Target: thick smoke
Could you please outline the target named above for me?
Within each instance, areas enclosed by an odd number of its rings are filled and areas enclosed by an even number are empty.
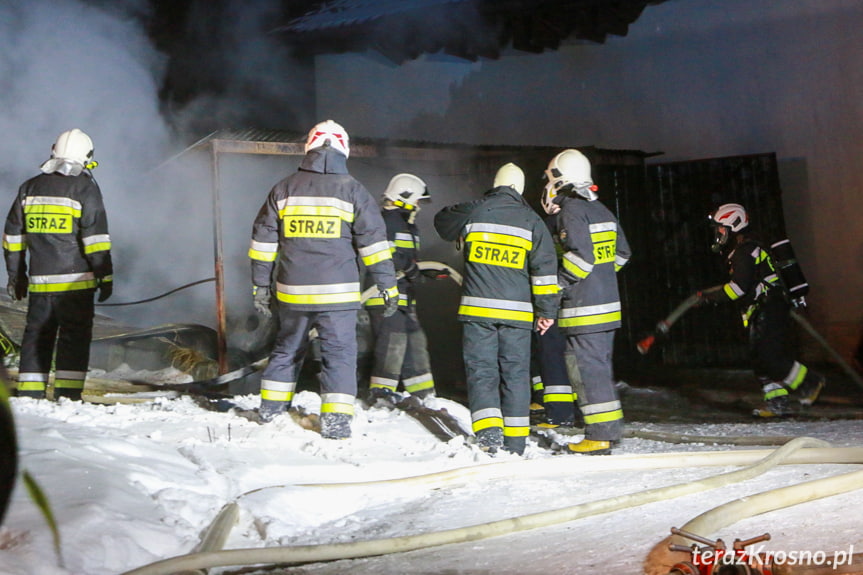
[[[149,298],[179,286],[215,275],[211,160],[207,153],[182,153],[187,146],[219,128],[266,126],[264,119],[296,117],[289,88],[297,89],[281,51],[269,47],[261,19],[273,16],[268,6],[279,2],[197,2],[192,5],[189,21],[187,64],[196,68],[197,79],[219,87],[204,96],[187,98],[181,106],[165,106],[159,96],[171,67],[168,57],[156,48],[146,32],[152,13],[146,0],[29,0],[25,2],[0,1],[0,130],[4,137],[0,141],[0,187],[5,203],[0,205],[4,217],[21,182],[37,174],[58,134],[77,126],[92,137],[99,166],[93,171],[106,200],[115,264],[114,304]],[[210,282],[148,305],[100,307],[97,312],[131,325],[148,326],[170,322],[193,322],[215,326],[215,289]],[[278,176],[268,173],[256,178],[242,165],[251,209],[238,222],[232,213],[224,214],[224,243],[231,258],[226,271],[234,283],[248,285],[248,261],[235,255],[246,251],[253,214]]]

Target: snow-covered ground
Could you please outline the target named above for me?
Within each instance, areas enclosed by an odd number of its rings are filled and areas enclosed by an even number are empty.
[[[695,467],[682,461],[683,453],[776,448],[770,447],[671,443],[628,437],[611,457],[557,455],[531,439],[524,458],[506,454],[490,457],[460,437],[442,443],[404,412],[358,406],[351,440],[326,440],[287,414],[263,426],[235,413],[207,411],[187,396],[132,404],[98,404],[11,399],[19,432],[21,468],[33,475],[47,493],[61,529],[62,558],[53,553],[50,531],[20,482],[0,534],[0,572],[4,575],[115,575],[195,550],[208,526],[227,503],[238,503],[239,515],[224,548],[237,549],[358,542],[452,530],[691,481],[736,469],[732,466]],[[708,491],[482,539],[386,555],[285,567],[275,572],[325,575],[337,573],[412,574],[519,574],[642,573],[645,556],[677,527],[722,503],[775,488],[862,469],[852,464],[796,464],[778,466],[755,478]],[[859,510],[861,491],[853,491],[746,519],[709,536],[730,542],[770,532],[762,551],[863,552],[863,522]],[[834,446],[863,446],[863,420],[841,420],[750,424],[671,424],[628,422],[629,431],[646,430],[714,436],[751,437],[806,436],[823,439]],[[680,466],[653,470],[601,470],[598,463],[662,452],[681,453]],[[445,407],[468,428],[468,409],[444,398],[430,398],[430,407]],[[294,404],[313,414],[319,407],[318,395],[304,390]],[[381,481],[463,469],[473,469],[407,481]],[[237,397],[239,405],[255,407],[257,396]],[[209,573],[252,572],[247,568],[225,567]],[[367,481],[362,485],[328,485]]]

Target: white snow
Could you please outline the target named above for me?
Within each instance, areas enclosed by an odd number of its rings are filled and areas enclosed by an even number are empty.
[[[484,454],[461,437],[442,443],[404,412],[357,406],[351,440],[325,440],[287,414],[264,426],[235,414],[207,411],[187,396],[111,405],[12,398],[20,442],[20,467],[34,476],[48,496],[61,529],[62,561],[53,552],[50,531],[20,481],[0,533],[0,572],[4,575],[113,575],[193,551],[207,528],[226,503],[237,502],[241,513],[224,546],[229,549],[311,545],[372,540],[427,533],[480,524],[711,476],[737,467],[686,467],[640,471],[594,471],[589,464],[609,458],[554,454],[531,439],[524,457]],[[853,464],[781,465],[754,479],[710,491],[485,539],[379,556],[282,568],[284,573],[323,574],[340,573],[411,574],[428,573],[513,574],[642,573],[645,556],[675,528],[721,503],[768,490],[863,468]],[[708,536],[730,542],[770,532],[772,539],[761,548],[779,551],[863,552],[859,490],[752,517]],[[807,436],[823,439],[835,446],[863,446],[863,422],[858,420],[747,424],[672,424],[628,422],[628,428],[712,436]],[[775,448],[666,443],[629,437],[612,455]],[[431,407],[445,407],[468,428],[469,412],[464,406],[442,398],[431,398]],[[319,395],[306,391],[299,393],[294,405],[311,414],[319,409]],[[413,481],[373,482],[471,468],[480,471]],[[236,397],[240,406],[256,407],[257,396]],[[223,567],[209,573],[234,573],[241,567]],[[364,485],[324,485],[364,481]]]

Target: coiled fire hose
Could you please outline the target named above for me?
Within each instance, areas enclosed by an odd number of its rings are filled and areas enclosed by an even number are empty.
[[[701,514],[687,522],[680,530],[706,538],[707,534],[711,534],[744,519],[772,511],[815,500],[856,490],[863,489],[863,469],[852,472],[783,487],[740,498],[726,503]],[[672,551],[668,546],[675,545],[686,546],[687,542],[682,536],[676,534],[666,538],[652,549],[645,562],[644,571],[646,575],[655,575],[666,574],[675,562],[688,559],[688,554],[680,551]],[[853,572],[863,572],[863,567]]]
[[[127,572],[122,575],[166,575],[187,570],[244,565],[275,564],[298,564],[364,557],[416,550],[428,547],[471,541],[552,525],[708,490],[755,477],[782,463],[863,463],[863,448],[829,448],[824,441],[801,436],[774,450],[753,450],[761,457],[753,462],[753,454],[746,451],[653,454],[639,457],[614,455],[597,458],[555,458],[540,461],[562,462],[554,465],[565,467],[572,466],[581,471],[588,469],[639,469],[701,465],[740,465],[742,461],[749,463],[745,468],[693,481],[575,505],[561,509],[542,512],[471,526],[424,534],[350,543],[237,549],[198,552],[159,561]],[[511,468],[539,462],[520,460]],[[503,462],[491,473],[499,473],[507,462]],[[391,481],[417,480],[419,478],[391,479]]]

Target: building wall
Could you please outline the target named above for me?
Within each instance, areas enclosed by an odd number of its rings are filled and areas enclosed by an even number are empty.
[[[318,117],[333,117],[355,135],[458,143],[576,147],[582,146],[664,152],[653,161],[683,160],[767,152],[777,153],[787,227],[813,288],[810,300],[811,320],[846,355],[856,341],[863,312],[863,174],[859,159],[863,153],[863,2],[848,0],[675,0],[647,8],[626,37],[612,37],[603,45],[575,44],[541,55],[511,52],[497,61],[468,62],[434,54],[397,66],[376,54],[323,56],[316,63]]]

